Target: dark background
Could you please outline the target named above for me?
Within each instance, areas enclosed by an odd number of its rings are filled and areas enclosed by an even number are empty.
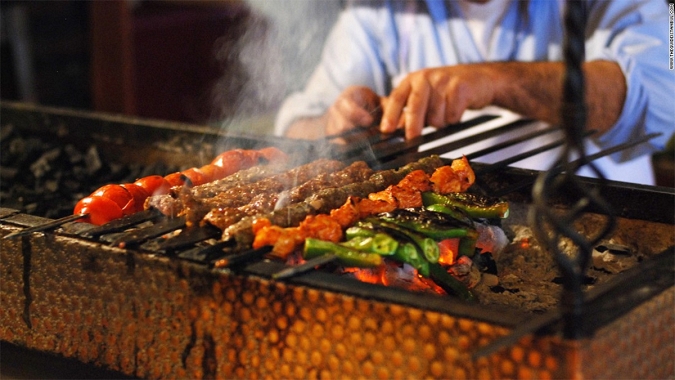
[[[2,13],[1,96],[3,100],[27,101],[44,105],[118,113],[185,122],[204,123],[225,117],[232,111],[222,106],[214,106],[212,92],[215,83],[225,75],[238,76],[241,72],[235,59],[216,59],[216,50],[231,49],[236,58],[237,42],[251,16],[245,2],[233,1],[4,1],[0,3]],[[228,96],[237,97],[236,85]]]

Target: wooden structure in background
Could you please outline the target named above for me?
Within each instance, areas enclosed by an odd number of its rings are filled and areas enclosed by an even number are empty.
[[[92,103],[94,110],[186,122],[206,122],[213,116],[211,88],[227,68],[222,67],[216,58],[216,50],[235,45],[222,42],[235,41],[242,32],[248,12],[243,2],[235,1],[209,1],[205,2],[161,1],[133,2],[124,0],[92,1],[90,10],[92,53]]]
[[[113,1],[91,2],[92,78],[93,106],[95,110],[117,112],[134,115],[136,111],[134,80],[133,30],[132,15],[129,4],[125,1],[115,0]]]

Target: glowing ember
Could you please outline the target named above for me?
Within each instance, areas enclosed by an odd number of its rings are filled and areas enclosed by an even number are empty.
[[[456,238],[451,239],[447,239],[443,240],[438,243],[440,251],[439,261],[438,259],[439,264],[448,266],[454,264],[457,258],[459,250],[459,245],[460,239]]]
[[[520,242],[520,247],[523,249],[528,249],[530,246],[529,238],[522,238]]]
[[[352,267],[347,268],[343,268],[343,272],[351,275],[360,281],[373,284],[385,284],[385,279],[383,278],[384,272],[380,267],[369,269],[364,269]]]
[[[438,294],[446,294],[446,292],[432,281],[425,278],[419,275],[416,269],[409,265],[396,263],[388,260],[384,265],[374,268],[367,269],[350,267],[342,269],[342,272],[351,276],[363,282],[406,289],[411,291],[437,293]]]

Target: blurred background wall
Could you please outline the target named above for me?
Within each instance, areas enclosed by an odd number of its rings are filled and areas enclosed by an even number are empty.
[[[318,60],[323,42],[342,5],[340,0],[193,0],[19,1],[3,0],[0,4],[2,14],[1,95],[2,100],[20,100],[44,105],[118,113],[161,119],[234,128],[243,120],[255,119],[254,132],[267,133],[274,113],[284,96],[302,86]]]

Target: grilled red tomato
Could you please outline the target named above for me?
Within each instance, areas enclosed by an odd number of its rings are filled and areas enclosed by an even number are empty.
[[[216,180],[221,179],[227,176],[229,172],[229,170],[225,168],[212,164],[208,164],[199,168],[199,170],[202,174],[204,178],[205,183],[212,182]]]
[[[165,180],[165,178],[159,175],[151,175],[139,179],[133,184],[135,184],[143,188],[149,196],[154,195],[158,195],[167,194],[172,186]]]
[[[195,168],[191,168],[185,170],[181,172],[181,174],[189,179],[191,184],[194,186],[200,185],[204,183],[206,183],[204,176],[199,169]]]
[[[288,155],[275,147],[268,147],[259,150],[260,155],[266,160],[271,163],[285,163],[288,159]]]
[[[260,163],[262,158],[264,158],[260,152],[255,150],[239,150],[243,157],[239,166],[239,170],[251,167]]]
[[[181,172],[176,172],[168,175],[163,178],[169,183],[170,187],[181,186],[184,184],[184,180]]]
[[[246,155],[242,149],[235,149],[233,150],[227,151],[220,154],[214,158],[211,163],[213,165],[219,166],[233,172],[237,170],[244,165],[247,160],[250,160],[249,155]]]
[[[76,205],[74,209],[74,215],[89,214],[87,217],[81,219],[81,221],[90,223],[96,225],[102,225],[111,221],[123,217],[123,210],[113,200],[100,196],[90,196],[80,200]]]
[[[185,185],[186,181],[185,179],[187,178],[193,186],[200,185],[205,183],[204,176],[197,168],[191,168],[178,172],[172,173],[164,177],[164,178],[170,185],[172,187]]]
[[[134,198],[132,194],[124,187],[121,185],[108,184],[110,185],[105,185],[93,192],[90,196],[97,197],[102,197],[114,201],[126,215],[133,212],[134,204]]]
[[[127,205],[129,208],[128,212],[123,208],[125,215],[141,211],[143,211],[144,207],[145,200],[149,197],[149,195],[144,188],[134,183],[127,183],[127,184],[120,185],[125,188],[132,195],[133,199],[133,204]]]

